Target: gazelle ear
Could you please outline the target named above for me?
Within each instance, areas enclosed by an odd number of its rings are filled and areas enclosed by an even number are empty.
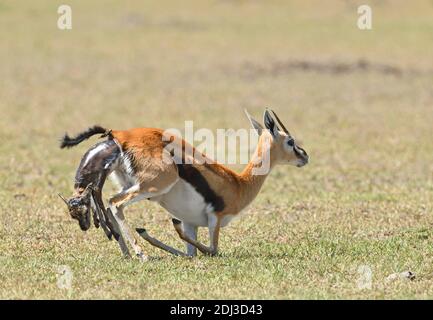
[[[263,127],[259,122],[252,118],[246,109],[244,109],[244,111],[250,122],[252,126],[257,132],[259,136],[262,134]]]
[[[265,126],[271,133],[274,137],[278,137],[279,135],[278,129],[279,131],[279,129],[271,115],[268,109],[266,109],[264,113],[264,122]]]

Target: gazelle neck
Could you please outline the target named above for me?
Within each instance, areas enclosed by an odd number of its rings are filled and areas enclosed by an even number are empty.
[[[240,208],[243,209],[255,199],[259,192],[266,178],[270,172],[273,166],[271,151],[271,147],[272,137],[266,129],[261,135],[255,151],[250,161],[240,175],[241,186],[240,195]]]

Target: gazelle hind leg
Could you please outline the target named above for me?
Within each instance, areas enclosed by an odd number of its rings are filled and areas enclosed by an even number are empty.
[[[128,205],[143,199],[150,199],[161,195],[169,191],[177,181],[179,178],[177,168],[174,164],[165,164],[161,167],[160,161],[158,159],[158,163],[154,165],[146,163],[146,167],[149,172],[148,175],[141,174],[137,175],[121,171],[117,172],[117,175],[121,177],[126,176],[136,181],[136,184],[130,185],[124,178],[123,190],[119,193],[113,196],[109,201],[114,217],[120,227],[120,231],[125,239],[130,243],[136,254],[142,261],[147,259],[138,243],[138,242],[127,223],[123,214],[122,209]]]
[[[169,191],[171,187],[175,184],[178,178],[172,175],[171,180],[166,179],[163,181],[152,181],[152,182],[133,186],[112,197],[109,201],[111,210],[123,236],[130,244],[141,261],[147,260],[147,256],[145,256],[141,248],[138,244],[138,242],[127,223],[123,214],[123,208],[128,205],[142,199],[148,199],[156,197]]]
[[[129,227],[125,220],[125,218],[123,214],[123,207],[121,206],[119,207],[111,206],[110,209],[113,214],[114,219],[118,225],[120,230],[120,232],[125,239],[129,242],[135,253],[138,258],[143,262],[147,260],[147,257],[143,252],[141,248],[138,244],[137,240],[131,232]]]
[[[110,208],[106,208],[106,213],[108,217],[115,232],[113,234],[115,238],[118,242],[122,253],[127,258],[131,257],[129,250],[125,242],[125,240],[120,229],[120,227],[117,222],[117,221],[112,213]]]

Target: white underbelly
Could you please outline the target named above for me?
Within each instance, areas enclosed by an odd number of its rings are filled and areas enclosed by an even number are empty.
[[[213,210],[212,206],[207,204],[201,194],[196,191],[192,185],[180,178],[177,183],[170,189],[170,191],[154,199],[149,199],[156,201],[172,215],[176,218],[184,222],[197,226],[208,226],[208,214],[214,211]]]

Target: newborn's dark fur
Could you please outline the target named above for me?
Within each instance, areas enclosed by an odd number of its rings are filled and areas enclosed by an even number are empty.
[[[114,232],[111,224],[106,214],[106,210],[102,198],[102,190],[105,182],[121,152],[117,144],[110,138],[108,140],[98,143],[89,149],[83,156],[76,172],[74,187],[75,191],[74,196],[67,201],[69,211],[72,218],[78,220],[81,229],[84,231],[88,230],[90,226],[90,210],[93,211],[94,226],[98,228],[100,223],[109,240],[113,234],[117,240],[118,234]],[[70,140],[84,141],[84,139],[79,138]],[[92,197],[96,207],[92,207]],[[98,150],[95,154],[94,150]],[[99,130],[98,133],[103,130]]]

